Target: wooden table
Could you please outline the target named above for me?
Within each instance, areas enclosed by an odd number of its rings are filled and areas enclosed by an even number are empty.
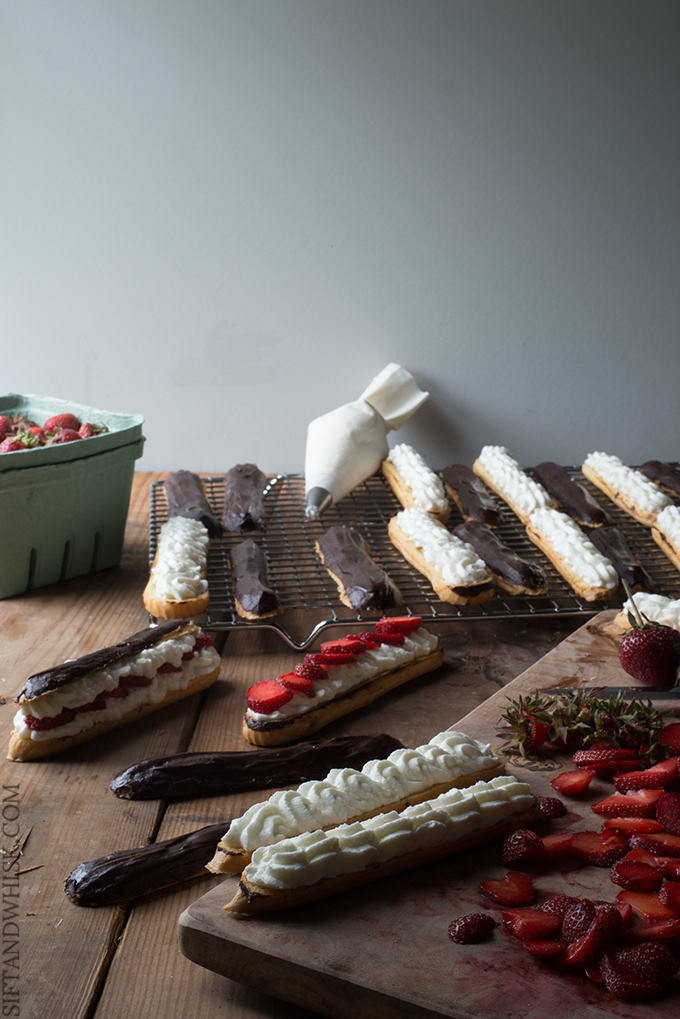
[[[225,641],[219,682],[206,694],[178,704],[47,761],[2,764],[3,834],[3,1016],[114,1019],[129,1014],[139,1019],[181,1019],[194,1014],[204,1019],[313,1016],[191,963],[178,951],[177,922],[184,909],[221,879],[210,875],[119,907],[88,908],[72,906],[63,892],[63,881],[76,865],[117,850],[163,840],[236,815],[266,794],[256,793],[178,803],[118,800],[108,788],[113,775],[137,760],[187,750],[249,749],[240,733],[245,689],[255,681],[290,669],[301,658],[273,634],[238,630]],[[7,741],[15,711],[14,698],[27,675],[112,643],[147,625],[141,594],[148,575],[148,526],[149,484],[165,475],[139,472],[134,481],[122,563],[116,568],[0,602],[2,726]],[[455,723],[547,653],[584,621],[582,616],[450,622],[437,627],[447,657],[444,667],[412,688],[403,687],[358,716],[350,716],[323,731],[326,736],[385,730],[409,745],[425,742],[435,733]],[[17,840],[26,840],[20,858],[14,849]]]

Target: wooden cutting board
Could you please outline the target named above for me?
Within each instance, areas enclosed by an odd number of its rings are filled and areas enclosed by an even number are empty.
[[[507,870],[500,865],[497,843],[305,907],[264,917],[240,920],[222,909],[235,891],[237,878],[229,878],[192,904],[179,919],[180,950],[192,961],[232,979],[325,1016],[359,1019],[427,1019],[444,1016],[459,1019],[555,1019],[594,1019],[604,1011],[616,1017],[677,1019],[680,991],[661,1001],[635,1004],[613,999],[604,988],[579,975],[559,973],[529,956],[500,926],[487,943],[468,946],[455,945],[448,937],[448,923],[458,915],[489,909],[500,921],[500,911],[479,893],[479,880],[500,877]],[[495,729],[508,700],[542,687],[621,684],[624,678],[616,653],[616,630],[611,626],[614,611],[596,616],[519,677],[459,722],[455,727],[500,748]],[[609,882],[608,869],[576,866],[563,856],[558,866],[531,865],[538,900],[559,892],[613,901],[618,889]],[[544,827],[544,831],[591,829],[601,826],[589,805],[612,791],[611,783],[595,779],[588,799],[568,801],[568,815]],[[529,781],[537,795],[555,795],[548,782],[569,759],[546,756],[527,762],[507,757],[507,770]]]

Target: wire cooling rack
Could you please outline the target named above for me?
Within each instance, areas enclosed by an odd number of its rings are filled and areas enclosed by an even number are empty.
[[[305,483],[302,475],[280,475],[272,478],[265,492],[266,526],[262,532],[227,534],[210,542],[208,555],[209,607],[199,621],[204,629],[215,631],[262,628],[276,632],[292,649],[305,650],[323,629],[341,624],[372,624],[377,616],[353,611],[340,604],[336,585],[315,554],[315,539],[333,524],[353,527],[364,536],[374,560],[387,572],[402,594],[404,611],[435,621],[562,615],[592,616],[607,608],[621,607],[625,596],[622,591],[609,601],[588,602],[576,596],[547,558],[530,542],[516,516],[497,499],[504,521],[493,533],[521,557],[540,565],[548,579],[548,594],[536,597],[510,596],[499,590],[486,605],[454,606],[439,601],[428,582],[404,560],[388,539],[388,522],[401,507],[383,477],[377,473],[315,521],[305,518]],[[270,582],[283,606],[283,615],[260,621],[245,621],[236,614],[230,576],[229,549],[248,536],[260,543],[269,564]],[[611,524],[623,531],[632,551],[662,594],[680,598],[680,575],[653,540],[650,532],[606,499],[575,467],[566,472],[591,492],[604,508]],[[151,484],[150,517],[150,564],[154,558],[160,526],[168,519],[163,481]],[[316,620],[300,641],[293,638],[285,621],[288,610],[310,610]],[[202,477],[207,498],[217,517],[221,516],[224,494],[224,476]],[[453,505],[448,527],[452,529],[463,520]]]

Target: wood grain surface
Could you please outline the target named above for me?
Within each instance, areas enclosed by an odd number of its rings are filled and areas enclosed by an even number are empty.
[[[62,1016],[66,1019],[115,1019],[131,1013],[139,1019],[179,1019],[195,1013],[206,1019],[302,1018],[309,1013],[256,989],[202,967],[180,954],[177,922],[185,909],[223,879],[210,875],[118,907],[87,908],[71,905],[63,891],[63,881],[78,864],[115,851],[175,836],[238,814],[265,794],[253,793],[183,802],[119,801],[109,789],[110,779],[135,761],[185,750],[248,749],[240,732],[245,690],[251,683],[289,669],[302,657],[266,631],[237,631],[225,642],[220,679],[208,693],[169,707],[74,750],[43,761],[1,764],[5,822],[1,843],[4,871],[3,920],[16,925],[16,949],[10,953],[2,1008],[18,1007],[20,1017]],[[3,699],[0,720],[6,741],[12,728],[14,697],[29,674],[120,640],[148,623],[141,596],[148,574],[148,485],[164,475],[140,473],[135,475],[122,564],[117,567],[0,602],[0,680]],[[443,668],[390,694],[358,716],[349,716],[323,731],[325,736],[384,730],[413,746],[467,715],[548,652],[578,625],[579,617],[452,622],[438,627],[446,658]],[[376,954],[387,960],[393,955],[388,938]],[[15,842],[25,840],[22,856],[16,855]]]

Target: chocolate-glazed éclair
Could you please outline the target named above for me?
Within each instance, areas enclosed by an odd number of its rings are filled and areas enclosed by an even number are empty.
[[[219,537],[223,532],[222,524],[214,514],[206,498],[201,480],[195,473],[185,470],[181,470],[170,475],[164,482],[164,488],[168,512],[168,517],[180,516],[199,521],[205,526],[211,538]]]
[[[589,527],[599,527],[607,523],[607,518],[603,509],[584,487],[571,479],[564,469],[555,463],[551,462],[543,462],[532,469],[532,475],[560,505],[561,509],[580,524]]]
[[[546,576],[538,566],[520,557],[512,550],[499,541],[488,528],[476,521],[470,520],[455,527],[453,533],[462,540],[472,545],[476,552],[485,563],[500,587],[510,594],[540,595],[546,593],[548,586]]]
[[[224,505],[222,521],[225,530],[231,532],[245,532],[263,530],[265,525],[264,489],[267,483],[266,475],[255,465],[247,463],[237,465],[229,470],[225,477]]]
[[[638,470],[649,479],[655,482],[672,494],[680,496],[680,470],[672,465],[663,463],[657,460],[651,460],[644,463]]]
[[[371,734],[362,736],[335,737],[327,740],[310,740],[287,747],[265,748],[255,751],[238,751],[187,753],[149,759],[133,765],[114,777],[109,786],[118,797],[128,799],[177,799],[230,794],[251,790],[283,787],[310,779],[323,778],[331,769],[348,767],[359,769],[370,760],[384,758],[404,744],[387,734]]]
[[[316,546],[321,560],[337,584],[343,604],[358,610],[379,611],[395,606],[401,602],[401,594],[390,578],[368,555],[368,547],[362,535],[351,527],[333,526],[316,539]]]
[[[114,645],[100,649],[74,660],[69,661],[28,677],[16,699],[18,703],[37,697],[80,679],[97,670],[107,667],[124,658],[137,654],[141,651],[153,646],[173,631],[182,629],[188,624],[182,620],[167,620],[154,627],[143,630]]]
[[[634,556],[623,532],[614,526],[607,526],[594,529],[589,533],[589,538],[599,551],[611,561],[620,579],[626,581],[633,592],[638,591],[656,592],[658,588],[646,571]]]
[[[216,844],[229,822],[222,821],[182,836],[134,849],[119,851],[79,865],[73,870],[64,883],[65,894],[76,906],[104,906],[126,901],[206,873],[206,866],[213,856]]]
[[[269,583],[266,558],[260,546],[251,539],[247,539],[230,549],[229,554],[233,591],[237,612],[246,619],[259,619],[279,614],[282,610],[279,598]]]
[[[502,515],[491,495],[471,468],[461,464],[453,464],[446,467],[441,473],[441,477],[448,495],[456,504],[464,519],[476,521],[491,527],[499,527],[502,523]]]

